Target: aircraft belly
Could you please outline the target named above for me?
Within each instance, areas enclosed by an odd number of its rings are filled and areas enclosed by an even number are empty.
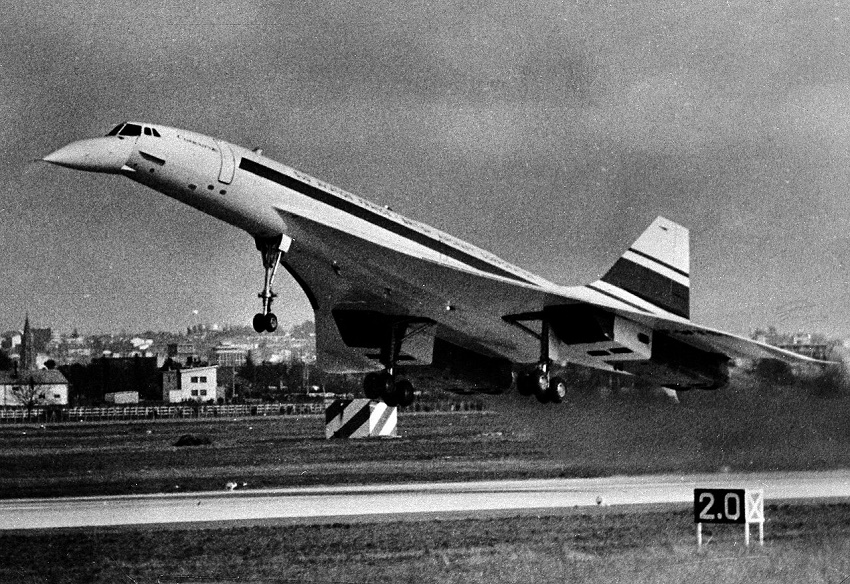
[[[546,293],[466,272],[384,247],[304,218],[288,215],[284,217],[287,226],[287,235],[294,240],[284,259],[311,290],[317,301],[317,345],[322,367],[339,370],[340,362],[347,361],[359,370],[376,369],[376,362],[363,360],[363,352],[345,347],[329,311],[340,306],[378,311],[385,314],[426,318],[437,324],[437,335],[461,346],[486,354],[503,357],[515,362],[534,362],[539,354],[539,344],[535,338],[502,320],[501,315],[538,308],[549,297]]]

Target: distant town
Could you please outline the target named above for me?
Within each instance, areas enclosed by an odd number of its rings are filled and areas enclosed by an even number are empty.
[[[331,393],[353,394],[361,390],[362,380],[357,376],[323,376],[316,368],[315,324],[311,321],[269,334],[258,335],[251,327],[213,324],[196,324],[179,333],[146,331],[139,333],[81,335],[77,330],[63,333],[33,321],[26,314],[22,330],[5,331],[0,338],[0,408],[17,408],[120,405],[125,404],[250,404],[317,400]],[[783,333],[770,326],[750,333],[753,339],[819,359],[847,361],[848,343],[812,333]],[[587,374],[572,368],[577,382]]]
[[[169,402],[227,403],[278,399],[319,391],[320,383],[314,366],[316,359],[315,328],[312,320],[272,334],[259,335],[250,327],[214,324],[199,324],[188,327],[184,333],[146,331],[139,333],[81,335],[77,330],[64,333],[31,320],[27,315],[22,329],[3,332],[0,338],[0,407],[88,405],[135,403],[150,401]]]

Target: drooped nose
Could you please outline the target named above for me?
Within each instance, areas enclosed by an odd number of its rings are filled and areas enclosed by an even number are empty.
[[[133,145],[132,141],[115,137],[104,137],[77,141],[67,145],[46,156],[42,160],[54,164],[74,169],[96,172],[109,173],[120,173],[131,153]]]

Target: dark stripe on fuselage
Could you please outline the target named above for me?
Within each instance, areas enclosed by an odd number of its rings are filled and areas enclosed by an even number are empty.
[[[656,263],[681,275],[689,278],[689,274],[686,272],[662,261],[650,255],[640,251],[633,248],[631,248],[628,250],[635,254],[650,260]]]
[[[478,270],[522,282],[532,284],[529,280],[498,267],[484,260],[445,243],[434,239],[425,234],[361,206],[268,167],[246,158],[241,158],[239,168],[283,186],[325,204],[424,246]]]
[[[603,276],[602,281],[622,289],[652,304],[678,316],[689,318],[689,288],[651,269],[621,257],[610,270]]]

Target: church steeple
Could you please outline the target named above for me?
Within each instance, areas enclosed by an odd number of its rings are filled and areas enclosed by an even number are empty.
[[[34,344],[28,316],[27,312],[21,343],[20,356],[20,372],[35,370],[36,366],[36,357]]]

